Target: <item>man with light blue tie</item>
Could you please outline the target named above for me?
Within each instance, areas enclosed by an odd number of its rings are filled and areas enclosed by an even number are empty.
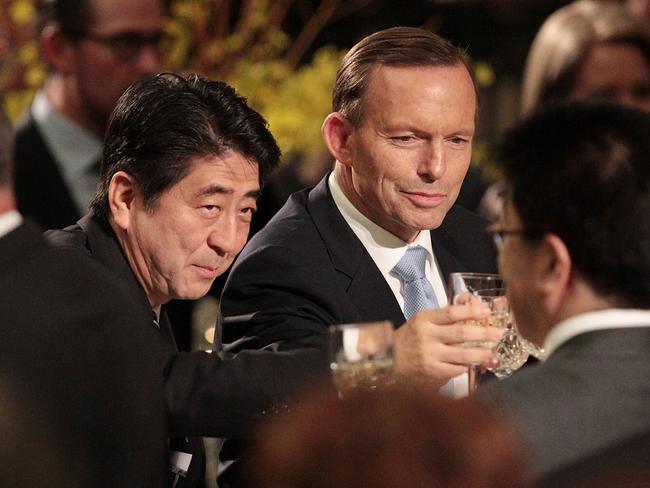
[[[464,323],[481,317],[487,312],[479,306],[448,306],[445,285],[449,273],[459,271],[496,272],[496,251],[482,219],[454,204],[470,162],[477,107],[476,88],[462,52],[441,37],[419,28],[390,28],[366,37],[348,52],[339,68],[333,92],[333,111],[323,123],[323,138],[336,161],[335,170],[314,187],[294,194],[275,218],[249,242],[234,266],[222,297],[222,333],[217,336],[225,344],[236,342],[236,348],[271,348],[279,350],[322,345],[328,325],[389,319],[396,325],[395,356],[397,373],[427,379],[439,388],[458,376],[446,389],[456,397],[467,393],[466,371],[469,363],[490,361],[491,353],[486,349],[462,347],[464,341],[496,340],[501,332]]]
[[[233,267],[223,292],[216,344],[234,350],[254,348],[282,351],[302,347],[322,347],[329,324],[391,320],[395,325],[395,367],[398,374],[425,380],[428,386],[454,396],[467,395],[467,365],[491,360],[489,349],[462,347],[465,341],[498,340],[500,331],[466,323],[487,316],[488,311],[480,306],[448,306],[445,285],[449,273],[459,271],[496,272],[496,251],[482,219],[454,204],[470,163],[477,106],[476,88],[462,52],[442,38],[421,28],[391,28],[366,37],[350,50],[339,67],[333,92],[333,113],[326,118],[322,130],[325,142],[336,161],[334,170],[314,187],[294,193],[275,217],[247,245]],[[220,479],[220,486],[232,486],[226,477]]]

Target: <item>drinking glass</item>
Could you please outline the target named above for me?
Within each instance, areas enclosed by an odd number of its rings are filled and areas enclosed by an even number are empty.
[[[389,320],[379,322],[357,323],[330,326],[328,331],[329,355],[330,368],[335,386],[341,397],[358,388],[373,390],[386,386],[394,382],[393,355],[393,325]]]
[[[449,281],[448,294],[451,303],[455,305],[468,304],[476,300],[482,300],[478,294],[482,290],[504,289],[504,281],[501,275],[490,273],[458,272],[450,274]],[[474,393],[478,387],[481,371],[481,364],[471,364],[468,369],[469,381],[469,394]],[[487,344],[482,341],[476,342],[465,342],[464,347],[492,347],[492,344]],[[489,326],[489,319],[487,320],[478,322],[478,325]]]
[[[519,335],[505,292],[505,288],[500,288],[496,289],[490,289],[478,290],[477,294],[490,308],[491,313],[487,324],[492,327],[497,327],[504,330],[504,334],[501,340],[497,343],[492,345],[493,350],[499,359],[499,367],[489,369],[500,379],[506,378],[523,365],[528,358],[529,353],[524,347],[521,336]],[[489,343],[484,346],[490,347]]]

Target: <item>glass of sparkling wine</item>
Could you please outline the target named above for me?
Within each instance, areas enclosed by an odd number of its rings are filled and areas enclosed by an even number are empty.
[[[329,355],[329,362],[334,384],[341,397],[356,389],[363,389],[374,390],[390,384],[394,382],[393,357],[393,324],[389,321],[381,322],[356,323],[330,326],[328,331]]]
[[[499,359],[499,366],[490,370],[498,377],[496,378],[502,379],[511,375],[514,371],[518,369],[525,363],[529,356],[528,352],[524,347],[520,336],[517,330],[514,318],[511,312],[504,288],[499,288],[495,289],[490,289],[478,290],[477,294],[481,299],[489,305],[491,313],[488,322],[488,326],[493,327],[497,327],[504,330],[504,334],[501,340],[495,344],[486,344],[486,348],[491,346]]]
[[[476,300],[481,300],[479,293],[480,290],[487,290],[502,289],[506,286],[501,275],[490,273],[460,272],[455,273],[451,273],[449,277],[448,294],[451,303],[455,305],[468,304]],[[472,394],[477,390],[481,372],[481,364],[471,364],[468,369],[469,379],[469,393]],[[468,342],[464,343],[464,347],[486,347],[491,348],[494,344],[487,344],[481,341],[476,342]],[[490,325],[488,320],[482,321],[477,325],[489,326]]]

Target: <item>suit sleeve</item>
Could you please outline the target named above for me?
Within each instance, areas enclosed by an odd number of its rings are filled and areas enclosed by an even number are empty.
[[[327,368],[324,355],[320,349],[308,349],[288,352],[244,351],[235,355],[199,351],[175,354],[169,362],[165,371],[165,392],[169,426],[171,436],[211,436],[240,438],[249,436],[258,424],[271,416],[289,411],[297,405],[303,388],[324,381]]]
[[[232,270],[223,293],[221,302],[223,341],[229,350],[256,349],[286,350],[304,347],[321,347],[328,325],[340,322],[342,312],[340,308],[348,299],[342,295],[341,284],[336,282],[342,279],[333,269],[322,264],[331,262],[323,249],[309,248],[309,257],[305,250],[282,246],[256,246],[253,240],[246,251],[240,258]]]

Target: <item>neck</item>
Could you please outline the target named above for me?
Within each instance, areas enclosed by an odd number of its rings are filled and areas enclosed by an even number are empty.
[[[92,133],[100,139],[103,139],[105,124],[100,122],[98,117],[94,116],[92,112],[85,103],[77,80],[71,76],[66,76],[56,73],[50,74],[44,85],[43,90],[48,99],[54,108],[59,112],[64,114],[81,127]]]
[[[358,193],[354,185],[354,180],[351,168],[337,161],[336,160],[334,171],[334,176],[341,189],[347,198],[357,210],[370,220],[395,236],[407,243],[413,242],[418,236],[420,232],[415,232],[401,225],[395,220],[386,220],[386,222],[378,222],[364,201]],[[385,225],[387,221],[389,225]]]
[[[161,306],[168,302],[169,298],[158,292],[152,281],[146,261],[136,245],[128,238],[127,232],[115,224],[113,219],[109,216],[109,223],[116,236],[133,274],[145,293],[150,306],[159,318]]]
[[[597,294],[586,282],[579,278],[574,278],[568,290],[565,298],[559,305],[556,312],[549,321],[550,326],[546,332],[546,336],[555,325],[574,316],[586,313],[598,311],[621,306],[616,300]]]

